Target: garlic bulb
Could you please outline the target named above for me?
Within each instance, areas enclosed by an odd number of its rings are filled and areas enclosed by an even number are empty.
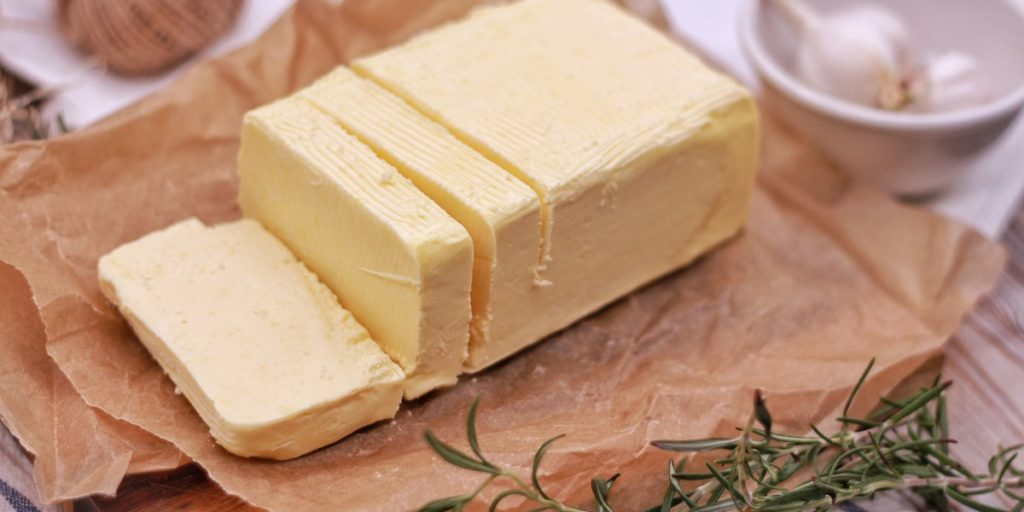
[[[795,55],[795,73],[808,85],[841,99],[864,105],[891,110],[937,111],[955,109],[985,101],[982,72],[974,59],[961,52],[949,52],[922,59],[920,52],[914,50],[909,29],[895,13],[879,4],[846,5],[830,13],[817,13],[802,0],[771,0],[772,4],[780,8],[798,30],[798,43]]]
[[[886,10],[870,6],[855,6],[822,17],[802,32],[796,56],[796,70],[799,76],[810,85],[843,99],[867,105],[878,104],[884,92],[898,89],[907,65],[910,36],[902,22]]]

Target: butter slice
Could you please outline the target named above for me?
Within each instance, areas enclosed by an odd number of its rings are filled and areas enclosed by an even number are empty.
[[[395,169],[325,115],[301,99],[290,98],[253,110],[245,116],[239,161],[240,183],[239,201],[245,214],[258,220],[291,248],[337,295],[343,304],[406,373],[405,396],[412,399],[438,387],[456,383],[468,347],[473,250],[468,232]]]
[[[517,351],[537,338],[524,314],[528,313],[530,297],[535,289],[542,241],[539,198],[532,189],[452,136],[446,129],[424,117],[391,93],[344,67],[340,67],[297,95],[331,116],[348,131],[368,145],[381,157],[393,165],[467,229],[473,240],[475,257],[471,300],[473,312],[469,356],[465,365],[471,369],[478,369]]]
[[[401,400],[403,373],[378,347],[368,334],[338,302],[334,295],[277,240],[252,219],[208,228],[193,218],[124,245],[105,256],[98,262],[102,292],[117,305],[143,343],[207,423],[215,440],[229,451],[244,456],[289,459],[327,445],[368,424],[393,417]]]
[[[540,276],[551,284],[527,296],[515,320],[527,325],[533,338],[544,337],[649,281],[682,266],[738,232],[745,220],[755,174],[758,146],[758,122],[755,104],[744,88],[712,70],[657,31],[611,4],[600,0],[525,0],[509,5],[478,9],[466,19],[423,34],[402,45],[354,62],[353,69],[404,99],[409,105],[448,128],[451,133],[534,188],[543,205],[545,267]]]

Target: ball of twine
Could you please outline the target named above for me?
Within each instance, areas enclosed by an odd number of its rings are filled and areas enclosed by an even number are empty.
[[[237,16],[243,0],[57,0],[59,22],[66,37],[75,45],[102,58],[111,70],[129,74],[149,74],[164,70],[178,63],[209,44],[229,27]]]

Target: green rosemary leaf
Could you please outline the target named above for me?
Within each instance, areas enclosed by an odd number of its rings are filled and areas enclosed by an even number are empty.
[[[881,426],[883,422],[858,418],[849,417],[845,416],[837,417],[837,421],[846,424],[850,424],[855,425],[861,427],[869,428],[873,428]]]
[[[901,479],[892,477],[885,475],[880,475],[865,480],[858,487],[862,496],[870,496],[877,492],[890,489],[898,489],[906,487]]]
[[[915,420],[916,425],[908,425],[909,428],[919,435],[921,434],[917,431],[925,431],[930,433],[934,438],[934,429],[936,425],[936,421],[927,405],[920,409]]]
[[[1008,470],[1011,468],[1014,461],[1017,457],[1019,453],[1013,453],[1006,461],[999,473],[996,480],[997,485],[1001,485]]]
[[[472,451],[479,459],[482,464],[492,468],[496,467],[485,458],[479,446],[476,430],[476,419],[478,407],[480,400],[479,396],[474,399],[471,405],[468,413],[466,423],[467,439]]]
[[[787,480],[798,471],[805,467],[815,457],[804,457],[798,460],[792,460],[785,462],[775,478],[771,481],[775,484],[781,483]]]
[[[907,475],[925,478],[930,478],[938,476],[937,472],[930,466],[917,464],[904,464],[896,467],[897,472],[902,475]]]
[[[869,362],[849,394],[843,409],[842,416],[848,416],[850,407],[859,391],[873,367],[877,359],[872,358]]]
[[[651,444],[656,447],[664,450],[682,452],[700,452],[721,449],[735,449],[739,440],[738,438],[708,438],[705,439],[681,441],[669,440],[660,440],[652,441]]]
[[[936,415],[937,431],[935,435],[936,437],[945,438],[950,438],[947,408],[947,400],[945,396],[941,395],[938,398],[936,408]],[[949,445],[940,447],[940,450],[947,454],[949,453]]]
[[[528,500],[532,497],[527,493],[520,489],[508,489],[500,493],[493,498],[487,512],[496,512],[499,505],[505,499],[512,496],[520,496]]]
[[[730,501],[724,501],[691,508],[688,512],[723,512],[732,511],[737,509],[734,503]]]
[[[676,493],[673,486],[670,484],[667,489],[663,497],[663,500],[660,507],[657,510],[660,512],[670,512],[672,507],[675,503]],[[676,481],[670,475],[669,480],[671,482]],[[672,465],[670,460],[669,466],[671,471],[671,467]]]
[[[754,415],[757,421],[764,427],[765,437],[767,440],[771,440],[772,419],[760,389],[756,389],[754,397]]]
[[[978,477],[971,472],[960,463],[953,459],[948,455],[937,450],[933,446],[921,446],[921,450],[925,453],[937,459],[946,467],[972,480],[978,480]]]
[[[999,488],[999,487],[993,484],[989,486],[971,489],[972,490],[964,490],[960,491],[963,495],[968,496],[976,496],[980,495],[989,494],[993,492]]]
[[[709,473],[688,473],[682,472],[680,473],[673,473],[673,477],[678,480],[689,481],[702,481],[707,480],[713,478],[713,474]]]
[[[720,485],[728,491],[736,504],[736,508],[743,508],[739,505],[747,506],[748,504],[746,498],[720,471],[711,464],[706,464],[706,466]],[[743,483],[739,481],[739,485],[743,485]]]
[[[880,403],[890,408],[899,409],[903,407],[906,403],[883,396],[879,398]]]
[[[800,503],[805,504],[814,500],[820,499],[826,496],[825,491],[810,482],[805,482],[792,490],[788,493],[776,495],[760,505],[759,510],[783,510],[776,507],[791,505],[795,503]]]
[[[1009,453],[1016,452],[1024,448],[1024,444],[1017,444],[1019,445],[1014,445],[1007,448],[1004,448],[999,452],[998,457],[1003,458]],[[1008,472],[1013,475],[1019,477],[1024,477],[1024,470],[1016,469],[1012,464],[1008,466]]]
[[[809,437],[780,434],[776,432],[772,432],[772,440],[784,443],[812,445],[820,443],[816,436],[807,436]],[[767,433],[762,429],[752,428],[750,432],[763,438],[767,437]],[[771,449],[772,447],[768,442],[755,442],[751,445],[755,445],[760,448]]]
[[[952,487],[948,487],[944,490],[950,498],[964,506],[979,512],[1003,512],[1003,510],[999,508],[990,506],[972,499]]]
[[[691,510],[694,509],[698,506],[694,500],[687,494],[684,493],[679,495],[679,497]]]
[[[679,496],[681,500],[685,501],[691,509],[694,505],[687,496],[686,492],[682,489],[678,481],[674,476],[674,473],[683,471],[688,458],[683,457],[678,464],[673,460],[668,460],[668,485],[661,505],[658,509],[658,512],[670,512],[672,507],[679,502],[675,496]]]
[[[800,502],[778,504],[774,505],[761,506],[756,510],[766,512],[802,512],[809,509],[817,511],[817,508],[811,508],[810,502],[798,501]]]
[[[835,441],[830,437],[826,435],[814,424],[810,424],[810,427],[815,434],[823,440],[826,444],[841,448],[841,445]]]
[[[418,512],[438,512],[461,511],[472,498],[472,496],[455,496],[441,499],[430,502],[418,509]]]
[[[1017,444],[1004,448],[1000,449],[994,457],[1000,460],[1010,453],[1016,452],[1024,448],[1024,444]]]
[[[907,435],[911,440],[916,441],[922,439],[922,434],[926,434],[928,432],[924,432],[920,429],[916,428],[912,425],[907,425],[906,431]],[[902,437],[903,436],[897,436]]]
[[[879,438],[881,436],[871,432],[868,436],[871,442],[871,446],[875,453],[879,462],[888,468],[891,468],[891,464],[887,457],[886,458],[886,453],[882,450]]]
[[[456,466],[473,471],[481,472],[496,475],[500,474],[501,471],[490,465],[476,460],[456,449],[439,440],[429,429],[424,435],[425,439],[432,449],[446,461]]]
[[[615,474],[610,479],[606,480],[598,478],[593,478],[591,481],[591,489],[598,507],[597,512],[613,512],[612,508],[607,502],[608,495],[616,479],[621,475]]]
[[[531,470],[531,480],[534,488],[540,496],[546,499],[550,499],[540,484],[538,474],[540,465],[544,455],[553,442],[565,436],[565,433],[546,440],[537,451],[534,457]]]
[[[952,383],[948,381],[937,386],[930,388],[919,394],[911,400],[901,409],[891,416],[887,421],[894,424],[907,417],[926,405],[947,389]]]
[[[720,501],[727,489],[720,484],[716,484],[713,490],[708,498],[707,503],[716,503]]]
[[[840,471],[833,474],[829,480],[835,482],[841,482],[843,483],[862,480],[861,474],[859,472],[847,471]],[[822,479],[819,475],[817,479]]]
[[[748,471],[748,473],[757,485],[753,494],[758,494],[762,489],[765,494],[771,490],[778,488],[771,484],[766,477],[770,478],[769,470],[767,469],[766,465],[775,468],[769,463],[764,461],[759,457],[755,457],[756,465],[760,472],[756,471]]]
[[[859,457],[863,458],[863,455],[871,450],[872,448],[868,446],[862,446],[853,448],[843,451],[833,458],[826,468],[826,473],[828,474],[828,478],[832,478],[832,476],[838,469],[844,460],[853,458],[854,457]]]
[[[695,501],[692,500],[679,483],[679,479],[675,477],[675,473],[683,472],[688,459],[683,457],[674,469],[670,468],[671,473],[669,479],[670,485],[678,495],[683,502],[691,509],[697,506]]]
[[[991,474],[995,474],[995,465],[992,464],[992,461],[1000,461],[1005,460],[1007,456],[1021,450],[1024,444],[1014,444],[1014,445],[1005,447],[1005,449],[1001,449],[989,460],[988,473]],[[1010,471],[1013,471],[1012,467]]]
[[[822,489],[830,496],[834,498],[837,495],[841,493],[845,493],[849,490],[841,486],[832,484],[828,481],[821,479],[812,480],[813,485]]]
[[[778,458],[773,456],[763,454],[760,455],[761,461],[761,465],[765,473],[764,477],[766,481],[765,485],[771,486],[771,482],[775,481],[781,471],[773,462]]]

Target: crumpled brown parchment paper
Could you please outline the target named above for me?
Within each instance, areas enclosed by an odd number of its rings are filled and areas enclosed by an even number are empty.
[[[310,455],[286,463],[237,458],[214,445],[204,425],[97,290],[95,265],[99,256],[124,242],[192,215],[211,223],[237,218],[235,160],[241,116],[246,110],[305,85],[340,62],[402,40],[423,29],[465,13],[476,0],[350,0],[337,6],[302,1],[255,44],[192,69],[180,82],[91,128],[48,142],[13,145],[0,150],[0,415],[36,458],[36,477],[47,500],[114,491],[125,473],[170,468],[192,458],[229,492],[271,510],[406,510],[438,497],[464,492],[480,481],[479,475],[449,467],[432,454],[420,437],[425,427],[462,446],[464,413],[474,396],[482,396],[479,437],[491,460],[527,471],[533,451],[544,439],[566,432],[546,458],[542,477],[550,493],[574,503],[589,504],[589,478],[622,472],[612,500],[621,510],[636,510],[659,501],[668,454],[649,447],[649,439],[727,435],[748,416],[753,389],[764,389],[780,431],[799,432],[834,413],[870,357],[879,362],[855,407],[861,411],[936,355],[973,303],[993,286],[1006,258],[1000,247],[953,221],[896,203],[882,194],[839,177],[813,150],[765,116],[763,163],[747,229],[738,238],[694,264],[635,293],[489,371],[462,379],[458,386],[404,405],[395,420],[374,426]]]

